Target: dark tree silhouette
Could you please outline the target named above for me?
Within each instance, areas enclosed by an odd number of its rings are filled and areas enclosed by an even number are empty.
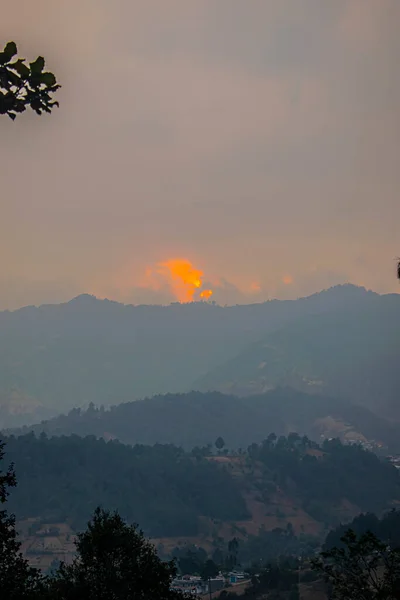
[[[51,113],[53,107],[59,104],[53,100],[53,94],[60,88],[53,73],[44,71],[45,61],[40,55],[35,61],[28,63],[23,58],[16,58],[17,48],[15,42],[8,42],[0,55],[0,115],[7,115],[14,121],[18,113],[24,112],[28,106],[40,116],[43,112]]]
[[[31,600],[38,598],[42,590],[42,578],[37,570],[30,567],[20,552],[20,544],[17,538],[14,515],[8,515],[7,510],[0,510],[0,597],[9,600]],[[16,487],[16,480],[13,467],[12,465],[4,471],[0,468],[0,504],[4,504],[9,494],[9,488]],[[4,458],[4,444],[0,441],[0,466]]]
[[[353,530],[349,530],[341,539],[343,547],[336,547],[321,553],[319,557],[312,562],[313,568],[323,575],[331,590],[331,596],[339,600],[391,600],[400,597],[400,549],[395,549],[379,540],[373,533],[368,532],[358,537]]]
[[[183,597],[178,593],[171,590],[171,581],[176,572],[174,562],[161,562],[154,547],[135,526],[127,525],[117,512],[113,513],[98,508],[84,533],[79,534],[76,545],[77,549],[77,557],[71,565],[62,564],[49,585],[50,596],[62,600],[145,600],[175,600]]]
[[[219,568],[217,564],[212,560],[208,559],[204,564],[201,570],[201,576],[204,582],[214,578],[218,576],[219,572]]]
[[[13,465],[10,465],[5,472],[0,467],[0,503],[4,504],[9,494],[9,488],[16,486],[16,479],[14,471]],[[4,450],[5,444],[0,441],[0,464],[4,457]]]
[[[230,569],[231,569],[237,566],[238,559],[239,543],[236,537],[233,538],[233,539],[229,541],[228,546],[228,554],[229,552],[228,561],[228,565]]]
[[[218,437],[216,441],[215,440],[215,445],[218,450],[222,450],[224,448],[225,444],[225,442],[222,437]]]

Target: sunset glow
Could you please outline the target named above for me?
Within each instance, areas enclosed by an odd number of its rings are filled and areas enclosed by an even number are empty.
[[[286,275],[282,278],[282,281],[285,285],[289,285],[293,284],[293,279],[290,275]]]
[[[213,292],[212,290],[208,289],[203,291],[200,293],[200,298],[204,300],[207,300],[212,296]]]
[[[149,288],[156,289],[166,285],[173,294],[177,301],[184,303],[195,301],[201,299],[208,300],[213,293],[210,289],[201,290],[203,283],[204,272],[197,268],[187,259],[169,259],[169,260],[158,263],[155,268],[146,270],[146,274],[145,279]]]

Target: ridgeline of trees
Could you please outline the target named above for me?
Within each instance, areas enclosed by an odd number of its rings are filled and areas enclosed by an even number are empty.
[[[328,550],[334,547],[341,547],[341,540],[350,528],[356,535],[361,536],[369,532],[373,533],[377,537],[394,547],[400,547],[400,511],[393,509],[380,518],[375,514],[370,512],[361,514],[354,518],[350,523],[342,524],[330,531],[326,538],[324,545],[324,550]]]
[[[400,479],[397,470],[389,463],[380,459],[374,453],[364,450],[360,445],[344,445],[337,439],[326,441],[320,446],[306,437],[293,433],[286,437],[282,436],[278,438],[273,433],[260,445],[254,444],[248,448],[250,459],[264,464],[264,481],[273,481],[275,485],[292,492],[292,494],[300,496],[303,508],[316,519],[330,525],[337,515],[337,509],[345,499],[363,510],[375,511],[379,512],[389,507],[391,502],[400,498]],[[268,494],[268,488],[264,491]]]
[[[347,501],[360,511],[385,511],[400,499],[400,481],[398,472],[393,466],[358,446],[345,446],[335,439],[320,446],[306,438],[293,433],[287,437],[271,434],[261,445],[253,444],[245,451],[236,454],[238,472],[233,474],[233,465],[210,460],[211,447],[196,448],[190,453],[172,445],[126,446],[116,441],[105,442],[92,436],[81,438],[77,436],[47,438],[44,434],[37,438],[32,434],[6,438],[9,459],[16,465],[20,485],[12,496],[11,507],[21,518],[37,517],[52,522],[67,522],[76,530],[82,528],[98,504],[119,511],[123,518],[140,523],[145,533],[154,537],[192,536],[201,532],[201,515],[222,522],[235,522],[250,518],[245,500],[246,490],[252,489],[267,507],[283,494],[327,527],[337,525],[343,515],[342,502]],[[228,453],[218,440],[219,452]]]
[[[188,450],[196,446],[202,446],[215,442],[220,436],[229,448],[245,448],[253,442],[261,442],[269,432],[274,431],[279,435],[295,431],[314,437],[319,436],[318,421],[328,416],[351,425],[368,439],[380,440],[393,450],[400,449],[400,444],[396,426],[374,414],[367,409],[328,397],[303,393],[289,388],[279,388],[262,395],[240,398],[215,392],[192,392],[184,394],[168,394],[143,400],[120,404],[106,409],[90,404],[86,410],[75,408],[67,414],[31,427],[25,427],[17,433],[33,431],[37,434],[44,432],[50,435],[79,435],[112,436],[124,443],[138,444],[170,443],[181,446]]]
[[[76,436],[47,439],[43,434],[39,439],[31,434],[19,438],[11,437],[6,439],[8,456],[17,467],[19,485],[12,498],[11,507],[21,517],[44,517],[56,522],[70,521],[74,529],[81,529],[97,505],[106,506],[112,510],[117,509],[123,517],[131,521],[140,523],[146,534],[156,537],[197,535],[200,515],[224,521],[247,519],[249,515],[237,483],[226,471],[202,457],[195,458],[181,449],[170,445],[140,446],[131,447],[112,441],[97,440],[93,437],[80,438]]]

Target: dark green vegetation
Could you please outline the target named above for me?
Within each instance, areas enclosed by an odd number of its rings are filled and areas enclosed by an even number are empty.
[[[43,418],[43,409],[57,413],[93,402],[97,405],[110,405],[159,393],[186,391],[197,387],[193,384],[221,364],[241,353],[247,346],[267,334],[307,316],[340,310],[363,309],[371,305],[386,308],[386,298],[349,285],[336,287],[307,298],[294,301],[274,301],[248,306],[220,307],[205,303],[167,306],[125,306],[114,302],[98,300],[90,296],[81,296],[65,304],[26,308],[13,312],[0,312],[0,403],[3,407],[1,427],[17,426]],[[374,348],[375,341],[372,335],[370,340],[371,356],[379,359]]]
[[[324,545],[324,550],[328,550],[334,547],[338,547],[342,546],[341,539],[350,528],[354,532],[359,536],[370,532],[393,547],[400,547],[400,512],[397,510],[392,510],[379,519],[375,513],[363,513],[356,517],[349,523],[340,525],[329,533],[326,538]]]
[[[170,555],[175,559],[180,572],[184,574],[201,575],[205,568],[208,560],[225,572],[240,568],[258,570],[268,561],[275,561],[283,556],[300,557],[313,555],[319,544],[317,537],[307,536],[302,534],[296,536],[290,523],[286,528],[275,528],[271,531],[261,530],[258,535],[252,535],[245,539],[232,538],[227,544],[224,540],[221,544],[209,554],[203,547],[196,545],[188,545],[174,548]]]
[[[198,381],[197,389],[217,389],[245,396],[282,385],[287,385],[305,392],[324,394],[358,404],[391,418],[400,418],[398,391],[400,387],[400,373],[397,367],[400,350],[400,297],[394,294],[378,297],[368,303],[361,303],[357,306],[299,319],[269,333],[236,357]]]
[[[263,503],[266,511],[273,497],[290,496],[293,504],[327,527],[337,524],[347,512],[344,502],[351,503],[354,513],[362,511],[384,511],[400,500],[400,479],[396,469],[373,454],[355,446],[342,446],[339,441],[326,442],[321,449],[307,438],[294,434],[277,438],[273,433],[260,445],[252,444],[247,452],[231,458],[236,465],[235,473],[217,460],[202,457],[210,450],[197,448],[189,454],[174,446],[125,446],[117,442],[106,442],[90,437],[35,438],[33,434],[16,438],[7,438],[7,457],[16,464],[19,483],[9,505],[22,518],[39,517],[46,522],[70,522],[75,530],[81,528],[98,504],[120,511],[121,515],[131,521],[140,523],[146,533],[158,537],[194,536],[203,533],[201,517],[207,517],[213,521],[233,523],[252,518],[245,499],[252,489],[256,491],[257,501]]]
[[[224,470],[204,459],[195,459],[178,448],[164,445],[128,447],[116,442],[105,442],[94,438],[64,437],[49,439],[29,435],[18,438],[7,438],[7,457],[16,464],[19,484],[12,497],[10,505],[20,518],[39,517],[56,522],[69,521],[75,530],[82,528],[97,504],[119,510],[124,517],[141,525],[147,534],[154,536],[178,536],[199,534],[199,515],[226,521],[246,519],[249,515],[237,484]]]
[[[0,511],[0,590],[2,599],[11,600],[49,600],[56,597],[62,600],[111,600],[127,600],[151,598],[155,600],[176,600],[181,597],[179,593],[171,591],[171,581],[176,572],[174,564],[170,562],[162,562],[153,547],[136,527],[127,525],[118,514],[97,508],[86,530],[78,535],[76,543],[77,554],[72,563],[68,565],[63,563],[50,575],[44,576],[41,571],[29,566],[26,560],[22,557],[15,527],[15,519],[5,510]],[[11,466],[4,474],[0,469],[0,504],[5,504],[10,486],[15,488],[16,480]],[[0,465],[4,455],[4,445],[0,443]]]
[[[176,600],[182,596],[170,589],[172,579],[176,572],[173,562],[161,562],[153,547],[136,527],[127,525],[117,513],[112,514],[107,511],[96,509],[86,531],[78,535],[76,546],[78,556],[71,565],[61,565],[57,572],[48,579],[47,586],[50,594],[62,600],[86,599],[91,600],[131,600],[141,599],[164,600]]]
[[[266,599],[295,600],[299,600],[299,565],[298,561],[290,557],[282,557],[280,560],[270,561],[260,569],[253,576],[250,584],[242,595],[238,596],[233,592],[226,590],[221,593],[219,597],[222,600],[234,600],[238,598],[242,600]]]
[[[27,562],[20,552],[20,545],[18,541],[15,526],[15,517],[7,512],[4,507],[8,497],[10,488],[14,488],[16,484],[16,479],[12,466],[8,467],[4,472],[2,462],[4,458],[4,443],[0,442],[0,506],[2,510],[0,510],[0,586],[1,598],[7,598],[7,600],[24,600],[32,597],[40,582],[40,574],[35,570],[30,568]]]
[[[296,431],[318,440],[322,432],[328,437],[335,437],[341,431],[356,438],[351,432],[359,432],[369,439],[379,440],[396,451],[400,446],[396,426],[377,416],[367,409],[342,401],[282,388],[263,395],[246,398],[239,398],[214,392],[206,393],[171,394],[123,404],[104,410],[90,406],[88,410],[73,409],[70,413],[33,427],[26,428],[24,432],[32,430],[38,434],[45,432],[50,435],[94,435],[98,437],[114,437],[125,443],[137,444],[172,443],[188,449],[214,443],[220,435],[228,448],[244,448],[253,442],[261,442],[271,430],[284,435]],[[332,422],[339,425],[331,431]],[[323,421],[327,417],[331,417],[328,422]]]
[[[316,519],[331,525],[335,510],[344,499],[363,510],[383,511],[389,500],[397,500],[400,490],[400,479],[397,470],[390,464],[382,461],[374,454],[364,450],[359,446],[344,446],[337,440],[325,441],[321,447],[295,433],[276,439],[273,433],[260,445],[252,444],[248,450],[251,459],[262,464],[278,487],[300,490],[303,508]]]
[[[370,531],[359,536],[352,530],[348,530],[341,540],[341,546],[322,552],[320,556],[312,562],[315,570],[323,575],[328,585],[329,597],[339,600],[393,600],[400,596],[400,548],[391,546],[379,539]]]
[[[57,102],[53,100],[53,94],[60,88],[53,73],[44,71],[45,62],[42,56],[30,63],[26,63],[25,59],[17,58],[17,45],[13,42],[9,42],[0,54],[0,115],[7,115],[13,120],[28,107],[40,115],[44,112],[51,113],[54,106],[58,106]]]
[[[328,596],[341,600],[387,600],[398,597],[400,586],[400,551],[394,537],[398,536],[400,520],[398,513],[392,512],[380,520],[370,515],[353,522],[359,529],[371,524],[384,534],[393,528],[397,534],[379,540],[371,531],[358,535],[353,531],[347,531],[336,547],[325,550],[310,562],[317,574],[308,572],[309,557],[315,553],[315,544],[306,543],[304,537],[296,537],[290,525],[284,530],[278,528],[243,541],[233,538],[227,544],[224,552],[217,547],[210,558],[201,548],[194,547],[183,552],[178,548],[175,554],[181,573],[200,573],[204,581],[216,575],[221,567],[225,572],[240,565],[241,561],[252,561],[252,576],[242,599],[280,598],[286,600],[298,600],[303,581],[315,583],[319,573],[326,579]],[[164,562],[157,555],[155,549],[136,526],[127,525],[118,513],[96,508],[86,530],[77,536],[76,555],[71,564],[62,563],[46,575],[30,566],[21,555],[13,518],[4,510],[0,512],[0,590],[8,600],[44,600],[56,597],[65,600],[133,599],[178,600],[181,596],[170,588],[176,570],[174,562]],[[322,450],[309,440],[293,434],[287,438],[278,438],[272,433],[262,445],[252,445],[244,459],[251,468],[274,474],[273,480],[278,487],[288,486],[288,475],[297,463],[301,482],[310,465],[318,463],[322,470],[312,476],[321,475],[326,467],[328,474],[336,476],[337,485],[350,497],[363,493],[366,497],[373,487],[362,487],[367,474],[380,487],[391,493],[398,487],[398,481],[392,481],[392,470],[398,476],[397,471],[388,465],[382,465],[376,457],[357,447],[343,447],[336,441],[325,444]],[[60,446],[67,456],[72,454],[78,438],[36,439],[32,435],[18,440],[10,438],[7,445],[22,444],[24,454],[33,469],[40,455],[34,447],[44,447],[48,457],[53,456],[48,469],[40,468],[29,482],[31,498],[41,486],[47,487],[46,473],[50,473],[54,485],[55,468],[60,470],[66,484],[63,497],[67,496],[71,483],[66,472],[67,461],[61,462]],[[4,506],[10,488],[16,485],[13,467],[0,472],[0,501]],[[122,445],[88,439],[79,441],[81,445],[105,447],[112,453]],[[352,486],[343,473],[343,462],[350,465],[350,475],[358,479]],[[194,469],[204,461],[196,452],[196,457],[184,458],[191,460]],[[139,449],[145,461],[147,452],[156,450],[141,447],[127,450],[136,453]],[[171,448],[176,464],[183,459],[183,452]],[[75,468],[81,463],[90,466],[90,452],[86,452],[86,459],[74,463]],[[380,504],[383,497],[377,490],[371,504]],[[81,485],[83,493],[80,500],[87,510],[85,488]],[[229,590],[221,593],[221,598],[235,598]],[[88,472],[86,476],[96,490],[96,480]],[[99,454],[99,460],[106,472],[105,455]],[[0,467],[4,456],[2,444],[0,450]],[[124,464],[120,461],[120,469],[124,472]],[[151,494],[158,494],[153,486]],[[322,477],[323,488],[327,480]],[[227,501],[231,491],[227,488]],[[107,487],[107,477],[102,482]],[[354,491],[358,483],[359,492]]]

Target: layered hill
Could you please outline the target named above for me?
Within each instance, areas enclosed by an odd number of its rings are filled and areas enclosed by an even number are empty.
[[[36,434],[59,435],[77,434],[82,436],[91,435],[108,439],[117,439],[125,443],[136,444],[172,443],[188,449],[198,446],[213,445],[217,437],[222,436],[229,448],[246,448],[250,443],[262,441],[270,431],[285,435],[294,431],[316,440],[337,436],[344,440],[363,441],[374,440],[389,447],[393,451],[400,451],[398,427],[361,406],[355,406],[346,401],[319,395],[313,395],[287,388],[280,388],[264,394],[242,398],[217,392],[177,394],[169,394],[140,401],[134,401],[114,406],[108,409],[98,408],[92,405],[86,410],[74,409],[67,414],[20,430],[25,433],[32,431]]]
[[[400,295],[394,294],[375,298],[372,302],[321,314],[303,317],[270,332],[232,359],[215,369],[195,383],[196,389],[221,391],[241,395],[258,394],[278,386],[286,385],[308,393],[325,394],[370,408],[380,414],[395,419],[400,419],[400,372],[398,368],[398,358],[400,354]]]
[[[373,511],[379,514],[400,502],[400,475],[393,466],[357,446],[346,446],[335,440],[319,445],[295,434],[283,438],[271,433],[261,444],[251,444],[248,451],[229,455],[215,455],[206,449],[187,452],[173,445],[127,446],[120,443],[75,436],[54,438],[27,436],[6,438],[6,459],[14,462],[19,484],[10,497],[8,508],[16,513],[18,518],[39,520],[38,529],[44,524],[66,523],[75,530],[83,527],[97,505],[117,510],[127,519],[138,523],[149,536],[169,538],[203,538],[209,540],[232,536],[232,531],[244,536],[257,534],[260,529],[270,530],[291,523],[296,532],[304,531],[315,534],[361,512]]]
[[[59,413],[75,406],[87,406],[89,402],[108,405],[159,393],[187,391],[207,373],[241,353],[247,346],[265,335],[308,315],[317,315],[350,307],[361,309],[380,300],[378,295],[347,284],[295,301],[275,301],[245,306],[222,307],[206,303],[166,306],[139,306],[125,305],[84,295],[64,304],[24,308],[13,312],[5,311],[0,313],[0,427],[14,426],[39,420],[44,416]]]

